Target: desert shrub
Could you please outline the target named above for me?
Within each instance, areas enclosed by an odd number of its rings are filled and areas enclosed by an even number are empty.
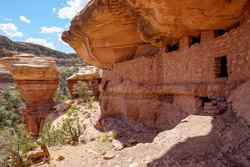
[[[96,99],[94,95],[92,89],[91,91],[86,82],[78,81],[74,88],[74,91],[77,97],[83,102],[88,104],[89,106],[87,107],[92,108],[92,105],[93,103]]]
[[[1,91],[0,98],[0,163],[4,164],[4,166],[23,166],[25,165],[25,161],[23,159],[28,151],[32,150],[36,145],[32,139],[27,133],[25,130],[24,126],[22,123],[22,119],[20,111],[20,109],[23,105],[20,95],[14,88],[7,88],[7,89],[2,92]]]
[[[21,166],[26,166],[26,162],[25,159],[27,155],[28,152],[32,150],[38,146],[34,140],[29,135],[26,131],[24,125],[18,125],[15,129],[11,128],[7,128],[1,129],[0,134],[0,163],[5,164],[5,166],[18,166],[23,167]]]
[[[0,96],[0,128],[9,127],[15,127],[19,124],[21,123],[21,117],[20,108],[23,104],[19,93],[14,89],[10,88],[7,88]]]
[[[104,143],[111,142],[116,139],[118,138],[118,133],[116,131],[112,131],[110,132],[102,133],[98,138],[100,142]]]
[[[41,142],[49,146],[53,146],[61,144],[71,144],[73,145],[78,143],[79,142],[79,138],[83,133],[85,129],[85,126],[80,124],[79,109],[79,108],[73,105],[66,114],[62,121],[56,127],[50,122],[45,125],[41,132]]]
[[[49,122],[45,124],[42,130],[40,135],[40,139],[43,144],[45,144],[49,146],[61,145],[65,143],[63,133],[61,129],[57,129],[56,127],[52,125],[52,122]]]
[[[55,100],[58,101],[64,101],[70,98],[70,94],[67,86],[67,78],[69,77],[78,71],[78,68],[66,67],[62,67],[60,70],[59,82],[59,86],[55,94]]]
[[[89,90],[87,84],[84,82],[78,81],[74,88],[74,92],[77,96],[78,97],[82,99],[88,99],[91,95],[92,92]]]

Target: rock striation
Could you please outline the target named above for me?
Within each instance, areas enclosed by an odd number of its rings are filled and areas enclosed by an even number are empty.
[[[24,99],[26,106],[25,110],[23,112],[24,119],[27,125],[28,130],[31,134],[31,135],[35,136],[39,135],[39,131],[49,111],[53,105],[53,97],[56,90],[58,86],[58,77],[59,73],[57,68],[56,63],[53,59],[49,58],[34,57],[33,55],[21,54],[23,55],[18,55],[10,57],[0,59],[0,64],[2,64],[11,74],[23,99]]]
[[[120,116],[141,122],[152,127],[173,127],[184,118],[191,114],[203,112],[211,115],[221,114],[231,108],[229,97],[233,90],[250,80],[249,68],[250,64],[250,0],[206,0],[201,2],[197,0],[186,0],[182,1],[166,0],[92,0],[72,21],[70,29],[63,33],[62,39],[71,45],[86,62],[104,69],[101,86],[101,101],[102,117]]]
[[[227,30],[237,25],[241,19],[248,0],[206,0],[201,3],[197,0],[174,1],[174,0],[115,0],[92,0],[79,15],[74,18],[71,25],[70,30],[63,34],[63,40],[69,43],[86,62],[104,68],[111,68],[115,63],[125,61],[133,58],[139,52],[145,43],[149,43],[157,48],[176,44],[182,37],[187,36],[198,37],[203,31],[210,30]]]
[[[85,82],[90,90],[92,91],[94,96],[97,98],[98,98],[100,93],[99,90],[99,86],[101,82],[101,78],[100,71],[96,68],[93,66],[86,66],[81,68],[80,68],[78,73],[76,73],[71,76],[67,79],[67,82],[70,93],[73,96],[71,97],[76,97],[76,87],[78,82]]]

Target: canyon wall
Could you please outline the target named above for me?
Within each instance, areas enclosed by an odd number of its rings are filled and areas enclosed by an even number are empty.
[[[214,114],[222,112],[231,107],[232,103],[228,98],[237,87],[250,79],[250,47],[249,43],[250,37],[250,1],[217,1],[206,1],[202,3],[192,0],[186,0],[182,3],[170,1],[128,1],[106,1],[96,0],[91,2],[73,21],[69,31],[63,33],[63,39],[67,42],[88,62],[104,69],[101,87],[101,98],[102,117],[117,116],[123,116],[130,119],[142,122],[151,127],[171,127],[188,115],[200,112],[206,112]]]

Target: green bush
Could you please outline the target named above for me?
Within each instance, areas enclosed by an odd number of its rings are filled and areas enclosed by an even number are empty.
[[[25,166],[24,161],[25,163],[24,158],[27,152],[33,149],[33,148],[37,146],[33,140],[27,133],[23,124],[22,123],[22,119],[20,109],[23,105],[20,95],[14,88],[7,88],[7,89],[3,91],[0,95],[0,164],[4,164],[4,166]]]
[[[20,108],[23,104],[19,93],[14,89],[10,88],[8,88],[1,94],[0,95],[0,128],[9,127],[15,127],[19,124],[21,123],[21,117]]]
[[[86,82],[78,81],[74,88],[74,91],[77,96],[78,97],[82,99],[84,99],[88,100],[93,94],[93,92],[89,89],[87,84]]]
[[[79,108],[73,105],[66,114],[65,117],[57,127],[56,127],[50,122],[45,125],[40,134],[41,142],[49,146],[53,146],[61,144],[71,144],[73,145],[78,143],[79,142],[79,138],[83,133],[85,129],[85,126],[80,124],[79,112]]]
[[[36,143],[29,135],[26,131],[24,125],[18,125],[15,129],[9,128],[7,128],[1,129],[0,134],[0,163],[4,164],[7,166],[26,166],[25,161],[26,163],[25,159],[26,157],[28,152],[38,147]]]
[[[78,68],[67,67],[63,67],[60,69],[59,86],[56,92],[55,96],[55,100],[61,102],[59,101],[64,101],[70,98],[70,94],[67,86],[67,78],[68,78],[72,75],[78,71]]]

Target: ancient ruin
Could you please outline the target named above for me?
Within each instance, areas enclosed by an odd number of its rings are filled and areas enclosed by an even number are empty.
[[[32,55],[21,54],[23,55],[17,55],[12,57],[8,57],[0,59],[0,63],[11,73],[19,91],[26,104],[26,107],[23,112],[23,116],[28,130],[33,137],[39,135],[39,131],[49,111],[53,105],[53,96],[58,86],[58,77],[59,73],[57,69],[56,63],[53,59],[47,58],[35,57]]]
[[[133,120],[140,121],[151,127],[172,126],[185,117],[193,113],[204,112],[211,114],[220,114],[230,107],[239,109],[243,118],[249,113],[250,103],[230,101],[238,98],[235,91],[250,79],[250,0],[206,0],[202,1],[192,0],[177,1],[165,0],[92,0],[72,21],[70,29],[64,33],[62,37],[65,42],[69,43],[86,62],[104,69],[101,87],[101,105],[103,117],[116,116],[123,116]],[[232,95],[236,98],[228,98]]]
[[[99,90],[99,86],[101,82],[101,76],[99,70],[93,66],[87,66],[80,68],[78,73],[76,73],[71,76],[67,79],[67,82],[70,93],[72,97],[76,97],[76,92],[74,91],[77,91],[76,88],[78,82],[85,82],[90,90],[92,91],[93,95],[97,98],[98,98],[100,94]]]

